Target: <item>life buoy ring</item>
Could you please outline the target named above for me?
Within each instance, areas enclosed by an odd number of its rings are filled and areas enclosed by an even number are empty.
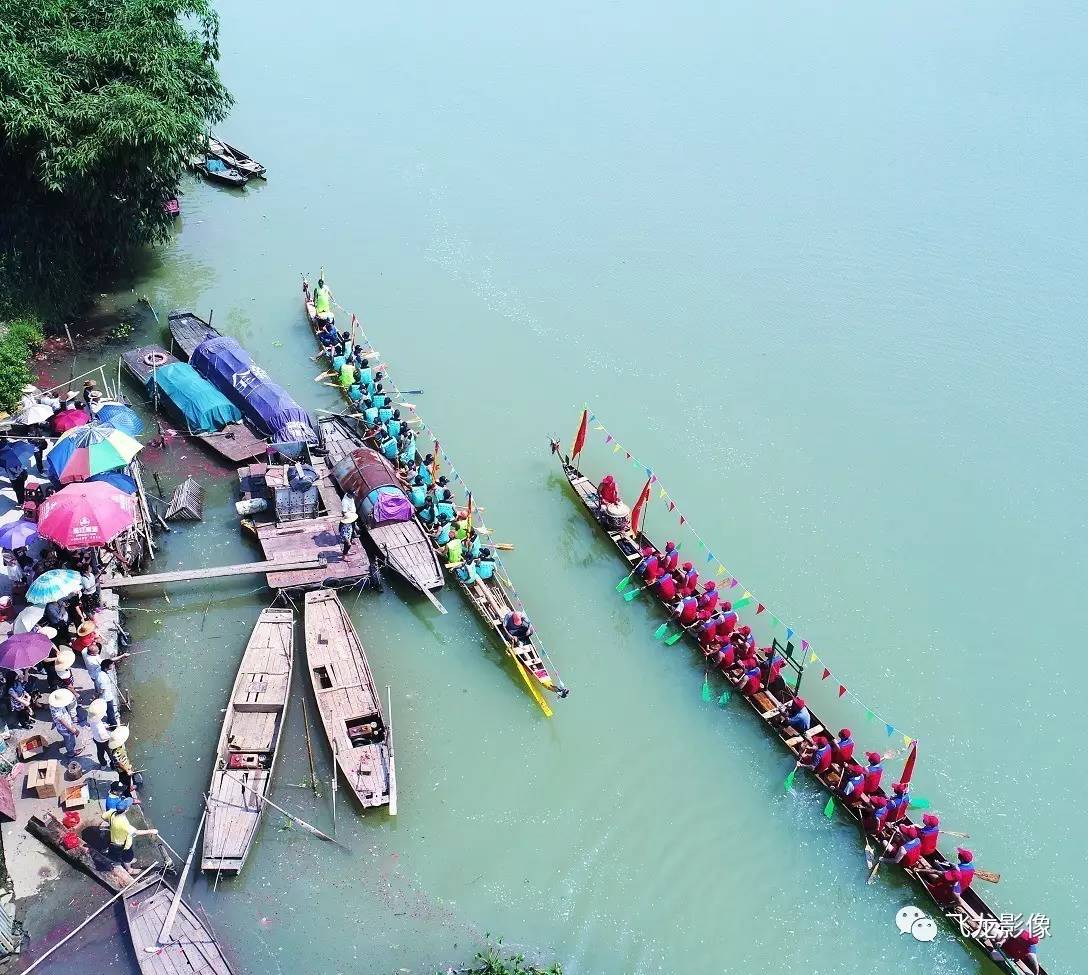
[[[167,353],[160,351],[153,351],[146,354],[143,358],[145,365],[152,367],[156,367],[164,365],[167,360]]]

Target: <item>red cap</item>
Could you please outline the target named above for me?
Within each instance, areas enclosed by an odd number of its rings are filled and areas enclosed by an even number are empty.
[[[805,707],[805,701],[802,697],[798,696],[793,699],[793,703],[797,706],[802,708]]]
[[[740,627],[740,633],[746,636],[751,634],[751,627],[747,625]]]
[[[730,601],[725,601],[722,605],[722,610],[728,612],[732,610],[732,605]]]
[[[716,588],[716,583],[713,581],[708,581],[705,586],[705,591],[714,591]]]
[[[869,751],[871,752],[866,753],[866,757],[871,764],[876,764],[880,762],[881,758],[881,754],[874,751]]]
[[[691,562],[684,562],[682,568],[686,571],[692,570],[693,566]]]
[[[918,838],[919,830],[917,826],[911,825],[906,825],[901,828],[901,833],[905,836],[912,839]]]
[[[930,827],[936,826],[939,824],[939,820],[937,816],[931,813],[923,814],[923,818],[922,820],[924,825]]]
[[[964,863],[968,863],[973,861],[973,853],[969,849],[963,848],[957,848],[956,852],[960,861]]]
[[[897,794],[901,794],[907,791],[907,786],[900,782],[893,785],[893,789]]]
[[[821,746],[828,745],[829,743],[827,738],[821,735],[814,739],[816,745]]]
[[[666,551],[669,551],[675,548],[675,542],[671,541],[666,541]]]
[[[839,734],[839,738],[848,738],[852,737],[850,729],[846,728],[842,728]]]

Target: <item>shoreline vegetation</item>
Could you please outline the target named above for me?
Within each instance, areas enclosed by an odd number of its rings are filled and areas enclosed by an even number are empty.
[[[484,950],[477,953],[474,964],[470,968],[457,970],[455,975],[563,975],[562,967],[556,963],[544,969],[527,962],[521,953],[511,953],[503,949],[501,941],[496,944],[490,945]]]

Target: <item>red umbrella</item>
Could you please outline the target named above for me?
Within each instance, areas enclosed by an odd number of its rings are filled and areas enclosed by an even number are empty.
[[[41,536],[49,539],[68,549],[74,549],[105,545],[135,522],[135,499],[105,482],[87,482],[68,485],[42,503],[38,512],[38,531]]]
[[[54,429],[57,433],[61,433],[79,426],[85,425],[90,422],[90,417],[84,410],[74,409],[66,409],[59,412],[54,416],[52,421]]]

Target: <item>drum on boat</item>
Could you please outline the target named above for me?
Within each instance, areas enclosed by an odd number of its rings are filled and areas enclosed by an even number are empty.
[[[624,531],[630,528],[630,508],[622,502],[601,505],[599,509],[599,519],[610,531]]]

